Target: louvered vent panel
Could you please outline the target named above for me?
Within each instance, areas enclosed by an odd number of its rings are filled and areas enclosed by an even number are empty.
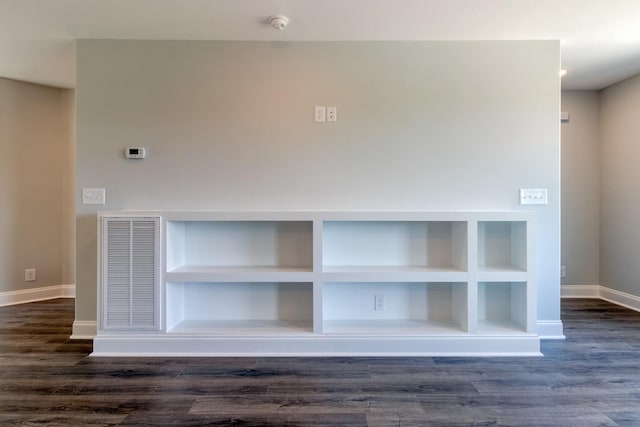
[[[156,317],[156,303],[157,299],[156,292],[157,273],[156,240],[157,235],[156,230],[156,222],[152,220],[140,220],[132,222],[132,231],[133,235],[132,242],[132,323],[137,326],[143,327],[153,327],[157,324]]]
[[[104,329],[158,329],[158,300],[157,295],[158,275],[158,240],[159,220],[155,218],[145,218],[117,219],[107,218],[104,231],[105,255],[104,300],[105,298],[104,317]]]
[[[131,225],[130,221],[114,220],[109,220],[106,225],[107,229],[106,250],[107,259],[106,266],[106,312],[105,320],[107,328],[118,327],[128,327],[130,323],[130,282],[131,274],[130,261]]]

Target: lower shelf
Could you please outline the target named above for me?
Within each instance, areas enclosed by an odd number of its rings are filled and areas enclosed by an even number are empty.
[[[525,332],[525,327],[519,324],[514,321],[504,320],[499,321],[497,320],[478,320],[478,334],[505,335],[516,334]]]
[[[309,322],[301,321],[269,320],[184,320],[167,332],[170,334],[184,334],[203,335],[226,336],[263,336],[286,335],[294,335],[309,334],[313,332],[313,325]]]
[[[383,336],[386,335],[438,335],[465,334],[466,332],[453,322],[444,322],[417,320],[329,320],[324,322],[323,327],[323,332],[328,334],[369,335]]]

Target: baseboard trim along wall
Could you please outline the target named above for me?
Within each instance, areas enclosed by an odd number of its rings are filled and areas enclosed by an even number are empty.
[[[561,288],[561,298],[595,298],[600,299],[640,312],[640,297],[598,285],[563,285]]]
[[[600,285],[561,285],[561,298],[600,298]]]
[[[559,340],[565,339],[563,332],[563,326],[562,321],[558,320],[547,321],[543,320],[537,320],[537,332],[541,340],[542,339],[548,340],[555,339],[553,340],[561,339]]]
[[[51,286],[36,288],[14,291],[0,293],[0,307],[27,303],[52,299],[61,298],[75,298],[75,285],[57,285],[55,286]]]
[[[601,286],[600,289],[600,298],[606,301],[640,312],[640,297],[619,291]]]
[[[73,322],[72,334],[70,339],[92,339],[96,336],[97,332],[97,321],[77,321],[77,320]]]

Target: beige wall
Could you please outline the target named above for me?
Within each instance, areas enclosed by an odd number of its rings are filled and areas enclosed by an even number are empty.
[[[640,298],[640,229],[638,222],[640,215],[640,118],[640,75],[603,90],[601,94],[601,167],[602,185],[601,218],[600,277],[602,286],[636,296]]]
[[[562,91],[562,110],[570,113],[570,121],[561,124],[562,213],[561,218],[562,237],[561,263],[566,266],[566,277],[560,282],[564,285],[596,286],[600,284],[599,262],[600,228],[600,140],[599,91]]]
[[[73,249],[68,243],[73,240],[73,154],[71,112],[74,92],[0,78],[0,293],[75,283]],[[37,268],[37,282],[24,282],[24,272],[26,268]]]
[[[559,212],[560,182],[558,42],[369,42],[303,43],[102,41],[78,41],[77,96],[77,192],[83,187],[106,187],[106,206],[77,205],[77,321],[91,321],[96,319],[96,213],[97,209],[346,210],[498,210],[524,209],[518,203],[518,188],[549,188],[549,206],[532,207],[538,214],[539,319],[559,321]],[[314,105],[338,106],[338,123],[314,124]],[[122,157],[125,146],[145,145],[149,154],[144,161],[128,161]]]

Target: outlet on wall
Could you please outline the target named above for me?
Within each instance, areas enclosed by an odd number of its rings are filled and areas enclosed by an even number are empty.
[[[92,204],[105,205],[105,188],[82,188],[82,204]]]
[[[560,269],[560,276],[561,278],[565,278],[566,276],[566,266],[562,265]]]
[[[337,120],[337,107],[332,106],[326,108],[326,114],[327,122],[336,122]]]
[[[385,309],[385,296],[382,294],[378,294],[374,295],[374,310],[377,311],[384,311]]]
[[[30,269],[25,269],[25,282],[29,282],[37,280],[36,279],[36,269],[34,268],[28,268]]]
[[[548,205],[548,192],[546,188],[524,188],[520,190],[520,205]]]

